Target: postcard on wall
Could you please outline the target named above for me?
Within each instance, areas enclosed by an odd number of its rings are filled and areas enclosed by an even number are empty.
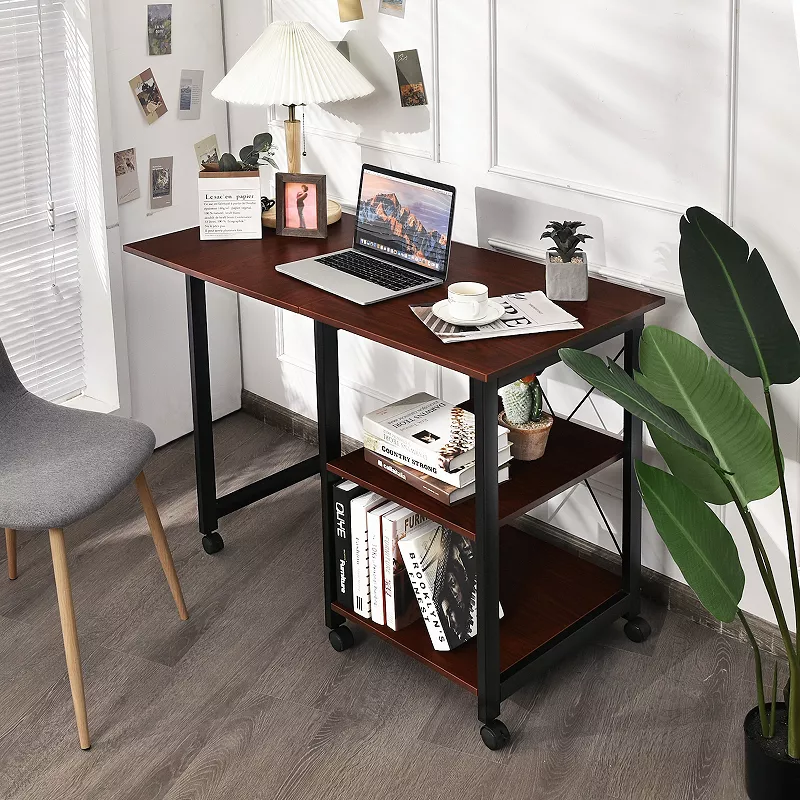
[[[404,17],[406,0],[379,0],[379,12],[385,14],[402,18]]]
[[[114,158],[117,196],[118,204],[126,203],[140,197],[140,191],[135,148],[114,152]]]
[[[173,157],[150,158],[150,209],[158,209],[172,206],[172,187]]]
[[[204,70],[182,70],[179,87],[179,106],[177,114],[179,120],[200,119]]]
[[[168,111],[151,69],[148,69],[129,81],[130,85],[148,124],[152,124]]]
[[[363,19],[363,12],[361,0],[338,0],[339,17],[341,22],[348,22]]]
[[[200,240],[255,239],[262,239],[261,202],[260,179],[257,171],[244,171],[236,173],[201,172],[198,179],[199,208],[200,216]]]
[[[202,169],[205,163],[218,163],[220,155],[219,145],[218,144],[216,134],[212,134],[194,145],[195,152],[199,167]]]
[[[149,4],[147,7],[148,53],[152,56],[171,54],[171,20],[172,4]]]
[[[402,106],[409,107],[427,105],[427,100],[420,63],[417,49],[394,52],[394,56]]]

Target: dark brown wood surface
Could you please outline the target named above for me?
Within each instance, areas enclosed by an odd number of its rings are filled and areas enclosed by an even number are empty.
[[[510,462],[510,480],[499,486],[499,516],[501,525],[512,520],[575,484],[622,458],[624,444],[614,437],[562,419],[555,419],[544,456],[536,461],[525,462],[514,459]],[[363,449],[358,449],[328,464],[331,471],[399,503],[468,537],[475,538],[475,498],[468,498],[452,506],[448,506],[366,461],[363,456]]]
[[[604,603],[621,590],[621,578],[589,562],[509,526],[501,529],[500,599],[505,613],[500,625],[500,671],[508,669]],[[368,620],[334,603],[334,609],[350,620],[364,627],[463,687],[477,694],[477,642],[473,640],[452,651],[434,651],[425,623],[420,619],[398,632]]]
[[[590,280],[590,299],[585,302],[560,304],[582,322],[584,330],[506,337],[489,341],[443,344],[412,315],[408,305],[433,302],[447,296],[444,286],[363,307],[276,272],[275,265],[346,248],[353,244],[354,216],[344,214],[341,222],[330,226],[327,240],[305,240],[278,236],[266,229],[262,240],[237,240],[221,242],[200,242],[197,227],[126,245],[125,251],[281,308],[287,309],[481,380],[497,377],[555,352],[561,346],[581,346],[581,339],[623,322],[631,321],[664,303],[661,297],[596,279]],[[452,246],[448,283],[466,280],[486,283],[492,296],[544,288],[544,267],[525,260],[456,242]]]

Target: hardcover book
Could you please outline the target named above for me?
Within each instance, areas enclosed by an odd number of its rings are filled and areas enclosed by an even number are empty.
[[[353,575],[351,525],[350,517],[351,511],[351,500],[360,495],[366,493],[365,489],[351,481],[343,481],[334,486],[333,492],[335,529],[336,534],[335,543],[335,556],[337,568],[337,599],[340,604],[349,609],[353,609]]]
[[[426,393],[419,393],[365,415],[363,421],[364,434],[368,434],[410,457],[415,463],[408,464],[418,469],[425,467],[453,472],[475,462],[475,419],[472,413]],[[498,451],[508,446],[507,430],[497,425]]]
[[[371,451],[375,454],[383,456],[395,462],[403,464],[416,471],[422,472],[435,479],[456,488],[464,488],[475,481],[475,462],[449,473],[441,468],[431,468],[397,448],[387,444],[384,440],[375,438],[372,434],[364,432],[364,451]],[[498,465],[501,466],[512,459],[510,445],[498,451]],[[374,459],[371,463],[375,463]]]
[[[353,579],[353,607],[355,612],[367,619],[371,619],[370,606],[370,584],[368,552],[367,516],[369,511],[385,503],[386,499],[374,492],[369,492],[351,499],[351,527],[352,549]]]
[[[396,461],[385,458],[370,450],[364,449],[365,460],[406,483],[433,497],[437,500],[447,505],[453,505],[475,494],[475,485],[474,481],[461,488],[454,487],[435,478],[428,474]],[[498,482],[502,483],[508,480],[510,472],[508,466],[502,466],[498,472]]]
[[[477,634],[477,580],[473,542],[439,524],[421,526],[399,542],[399,547],[435,650],[448,651],[460,646]],[[502,605],[499,610],[500,619],[503,615]]]
[[[427,518],[406,508],[401,507],[383,517],[382,525],[382,538],[384,581],[384,610],[385,624],[391,629],[396,631],[406,627],[420,617],[421,613],[398,547],[398,542],[421,524],[428,522]]]
[[[399,509],[399,504],[390,501],[368,512],[367,519],[369,551],[370,603],[370,609],[371,619],[378,624],[384,624],[384,580],[382,538],[382,520],[386,515]]]

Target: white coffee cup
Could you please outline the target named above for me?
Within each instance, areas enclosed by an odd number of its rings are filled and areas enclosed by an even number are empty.
[[[459,282],[449,285],[448,290],[449,312],[454,318],[464,321],[470,321],[480,319],[486,316],[489,310],[489,300],[488,287],[480,283],[474,282]]]

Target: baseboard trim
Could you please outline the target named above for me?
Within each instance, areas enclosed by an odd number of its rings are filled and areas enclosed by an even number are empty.
[[[642,594],[651,600],[698,623],[734,639],[748,643],[740,623],[725,624],[718,621],[707,612],[687,585],[644,566],[642,573]],[[515,521],[515,526],[593,563],[620,574],[621,566],[617,554],[526,514]],[[316,422],[251,392],[242,390],[242,410],[261,421],[313,444],[318,444],[318,432]],[[765,620],[748,614],[748,620],[762,652],[785,658],[785,653],[777,626]],[[342,452],[350,452],[361,447],[363,443],[342,434]]]

